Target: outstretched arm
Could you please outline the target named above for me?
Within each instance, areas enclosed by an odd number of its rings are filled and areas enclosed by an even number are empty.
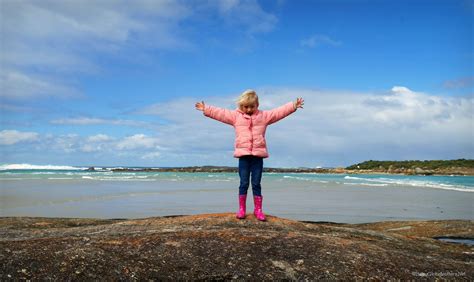
[[[200,102],[196,102],[195,106],[197,110],[203,111],[204,115],[227,124],[232,125],[235,123],[235,111],[230,111],[230,110],[212,106],[208,105],[205,105],[204,101]]]
[[[303,108],[304,102],[305,101],[301,98],[297,98],[297,100],[293,102],[290,102],[284,105],[272,110],[268,111],[265,112],[265,119],[268,125],[276,122],[284,118],[294,112],[299,108]]]

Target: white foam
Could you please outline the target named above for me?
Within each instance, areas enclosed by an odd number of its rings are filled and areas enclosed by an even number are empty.
[[[15,180],[19,181],[24,180],[31,180],[36,178],[13,178],[9,177],[11,178],[2,178],[0,179],[1,181],[8,180]]]
[[[23,164],[6,164],[4,165],[0,165],[0,170],[82,170],[87,168],[76,167],[70,166],[45,165],[41,165]]]
[[[402,179],[380,178],[365,178],[349,176],[345,176],[344,179],[355,180],[367,182],[371,182],[382,183],[388,185],[398,185],[405,186],[422,187],[439,189],[459,191],[466,192],[474,192],[474,189],[470,189],[465,186],[460,186],[440,183],[427,181],[423,181],[408,179]],[[355,183],[363,185],[368,183]],[[343,184],[348,184],[347,182]]]
[[[82,175],[82,179],[94,180],[99,181],[156,181],[156,179],[149,179],[148,176],[126,176],[120,175],[112,176],[98,175],[94,174],[94,176]]]
[[[152,179],[126,179],[122,178],[112,179],[108,178],[108,179],[99,178],[95,180],[104,181],[116,181],[133,182],[139,182],[156,181]]]
[[[344,179],[350,179],[359,180],[363,180],[363,178],[349,176],[345,176]]]
[[[326,184],[330,182],[326,180],[321,180],[317,178],[296,176],[290,176],[286,175],[282,177],[285,179],[307,181],[315,183],[321,183]],[[277,180],[280,181],[282,180]],[[301,174],[303,174],[302,172]]]
[[[355,185],[353,186],[360,185],[365,186],[380,187],[384,187],[389,185],[387,184],[381,184],[365,183],[349,183],[345,182],[342,184],[347,185]]]
[[[70,180],[74,178],[59,177],[51,177],[47,179],[52,180]]]
[[[284,175],[283,178],[289,179],[293,179],[307,181],[313,181],[314,183],[314,179],[306,178],[307,177],[292,176]]]

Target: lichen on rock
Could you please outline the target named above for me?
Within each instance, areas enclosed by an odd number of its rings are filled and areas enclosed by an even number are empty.
[[[28,217],[0,218],[0,279],[69,280],[85,280],[106,278],[113,280],[136,279],[140,280],[201,279],[207,280],[260,279],[312,280],[319,279],[415,279],[428,275],[432,278],[452,278],[471,281],[474,277],[472,262],[474,252],[472,246],[442,242],[432,237],[448,235],[473,238],[473,222],[456,220],[383,222],[366,224],[342,224],[302,222],[269,216],[267,222],[259,222],[252,215],[243,220],[236,219],[233,213],[184,216],[105,220],[99,219],[35,218]]]

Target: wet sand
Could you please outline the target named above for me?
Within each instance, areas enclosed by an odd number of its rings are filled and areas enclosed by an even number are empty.
[[[237,192],[236,183],[223,181],[201,181],[152,181],[148,182],[134,181],[125,181],[43,180],[24,180],[20,181],[1,181],[0,216],[29,216],[91,218],[140,218],[171,215],[187,215],[207,213],[232,212],[237,210]],[[308,183],[272,180],[264,180],[262,184],[264,199],[264,210],[267,214],[296,220],[337,222],[342,223],[360,223],[393,220],[474,219],[474,193],[427,188],[396,186],[373,187],[327,183]],[[253,208],[250,187],[247,205],[250,212]]]

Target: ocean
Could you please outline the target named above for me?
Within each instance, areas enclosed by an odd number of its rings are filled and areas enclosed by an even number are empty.
[[[239,179],[237,173],[215,173],[201,172],[197,173],[175,172],[112,172],[113,167],[96,167],[96,171],[87,171],[87,167],[65,166],[44,166],[25,164],[0,164],[0,216],[92,217],[97,218],[134,218],[169,215],[223,212],[234,212],[237,208],[237,198]],[[356,174],[280,173],[263,173],[262,188],[264,199],[264,211],[273,215],[302,220],[359,223],[386,220],[435,219],[473,219],[474,176],[416,176],[377,174]],[[248,204],[250,212],[253,206],[250,198]]]

